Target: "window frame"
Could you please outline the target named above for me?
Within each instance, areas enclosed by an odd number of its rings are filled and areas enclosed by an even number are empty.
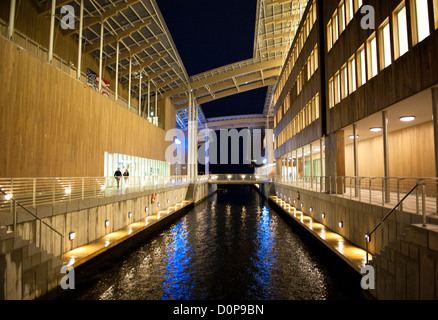
[[[391,28],[389,20],[389,18],[387,18],[381,25],[378,30],[379,38],[378,40],[379,44],[379,64],[380,70],[383,70],[391,65],[393,61],[392,52],[392,42]],[[387,29],[389,33],[389,37],[388,42],[385,41],[386,37],[385,32]],[[387,53],[387,49],[389,49],[389,63],[386,61]]]
[[[393,12],[393,22],[394,20],[393,27],[394,37],[393,41],[394,45],[394,60],[396,60],[401,57],[409,51],[408,20],[406,3],[405,0],[403,0],[400,4]],[[406,39],[401,39],[399,18],[399,15],[402,10],[406,11],[405,12],[406,24]],[[407,50],[403,52],[402,52],[400,48],[401,46],[401,41],[399,40],[406,40],[407,44]]]
[[[430,20],[428,6],[428,0],[411,0],[410,4],[411,14],[412,36],[413,47],[414,46],[421,42],[430,36]],[[427,12],[427,35],[423,37],[420,40],[419,27],[419,23],[423,22],[426,18],[422,14],[421,19],[418,19],[418,12],[417,14],[418,6],[418,1],[424,1],[426,2]]]

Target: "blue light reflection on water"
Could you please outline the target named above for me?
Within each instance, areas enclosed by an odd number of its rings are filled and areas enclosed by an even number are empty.
[[[250,292],[258,293],[259,298],[268,298],[275,290],[275,285],[272,278],[272,272],[277,263],[277,258],[274,252],[274,247],[276,243],[276,237],[269,210],[265,205],[260,211],[260,207],[256,208],[260,215],[257,225],[257,231],[255,248],[257,248],[255,256],[251,258],[255,266],[255,270],[253,270],[253,274],[255,285],[255,287]]]
[[[171,242],[167,248],[167,256],[166,258],[167,262],[166,271],[163,276],[163,281],[162,286],[164,293],[161,300],[190,300],[192,299],[190,287],[194,287],[191,278],[190,264],[193,254],[191,251],[187,235],[187,229],[186,220],[184,220],[175,225],[170,232],[171,236]]]

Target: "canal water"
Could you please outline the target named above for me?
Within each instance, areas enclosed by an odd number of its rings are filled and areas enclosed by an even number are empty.
[[[307,241],[271,207],[267,201],[250,186],[227,186],[219,189],[217,193],[193,209],[178,221],[129,254],[119,258],[115,257],[110,266],[100,267],[93,277],[70,292],[68,299],[89,300],[354,300],[363,299],[359,280],[346,271],[344,266],[318,246]]]

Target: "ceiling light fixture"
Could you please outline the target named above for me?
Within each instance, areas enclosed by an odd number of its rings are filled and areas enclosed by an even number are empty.
[[[403,116],[405,117],[402,117],[401,116],[400,121],[405,122],[411,122],[415,120],[417,118],[414,116]]]
[[[383,129],[380,127],[376,127],[374,128],[370,128],[370,131],[373,132],[381,132]]]

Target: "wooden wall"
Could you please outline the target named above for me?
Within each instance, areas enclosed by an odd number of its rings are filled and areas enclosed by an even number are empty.
[[[388,134],[390,177],[435,177],[435,163],[434,148],[433,121],[429,122]],[[384,177],[383,156],[383,145],[382,136],[358,142],[358,156],[359,176],[368,177]],[[346,159],[346,176],[354,176],[353,159],[353,145],[351,144],[345,147]]]
[[[33,177],[104,176],[104,151],[118,153],[164,161],[168,143],[164,142],[165,130],[154,126],[142,118],[83,85],[83,84],[28,53],[18,49],[15,45],[1,38],[0,43],[0,117],[0,134],[2,138],[0,158],[0,177]],[[166,112],[166,125],[171,127],[174,122],[174,111],[171,102],[161,102]]]

